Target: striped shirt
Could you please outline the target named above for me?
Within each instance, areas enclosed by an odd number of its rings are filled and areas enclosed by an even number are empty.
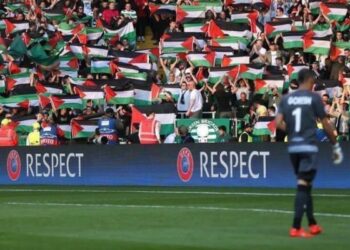
[[[137,16],[136,11],[132,10],[128,11],[129,10],[122,10],[121,12],[121,16],[122,15],[127,18],[134,20],[137,20]]]

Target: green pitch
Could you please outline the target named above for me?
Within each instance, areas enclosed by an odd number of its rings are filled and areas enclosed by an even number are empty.
[[[118,188],[86,187],[39,187],[24,186],[20,187],[0,187],[0,249],[8,250],[25,249],[46,250],[65,249],[119,249],[123,250],[132,249],[148,250],[198,249],[278,250],[293,249],[348,250],[350,246],[350,190],[316,190],[315,205],[319,222],[325,228],[325,233],[312,239],[289,239],[288,232],[292,217],[293,190],[261,189],[245,189],[231,188],[227,189],[207,188],[132,188],[128,187]]]

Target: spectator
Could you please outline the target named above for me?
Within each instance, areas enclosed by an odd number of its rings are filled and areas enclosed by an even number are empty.
[[[187,127],[185,126],[180,126],[178,129],[179,135],[179,139],[178,143],[181,144],[193,143],[195,142],[193,138],[189,132]]]
[[[133,10],[130,3],[126,3],[125,8],[125,9],[121,11],[121,15],[122,15],[126,18],[130,19],[131,20],[135,23],[136,23],[137,19],[137,15],[135,10]]]
[[[137,35],[137,39],[140,43],[140,41],[145,42],[145,34],[146,26],[148,21],[147,19],[149,10],[148,6],[148,2],[145,0],[136,0],[137,12],[137,20],[136,27]]]
[[[190,118],[201,118],[202,116],[203,101],[202,96],[199,90],[196,89],[195,82],[192,80],[187,83],[187,84],[190,95],[189,107],[186,113],[186,116]]]
[[[105,112],[105,114],[99,121],[98,126],[101,138],[102,137],[106,137],[108,140],[108,144],[117,144],[119,139],[118,132],[118,128],[120,128],[121,124],[116,119],[114,115],[114,112],[112,108],[107,108]]]
[[[27,135],[26,145],[29,146],[39,146],[40,144],[40,124],[37,122],[36,121],[33,125],[33,131],[29,133],[28,137]]]
[[[183,81],[180,86],[181,87],[180,94],[177,104],[177,110],[180,112],[187,112],[189,104],[190,96],[190,92],[187,88],[187,83],[184,81]]]
[[[219,135],[217,139],[217,143],[227,143],[232,141],[232,137],[231,136],[227,134],[227,130],[225,126],[219,126]]]
[[[108,8],[104,9],[102,13],[103,18],[105,22],[109,25],[111,25],[113,20],[117,20],[117,19],[119,16],[119,12],[116,8],[116,5],[114,1],[110,1],[109,5],[108,3]],[[104,4],[103,3],[102,8],[104,8]]]
[[[232,108],[231,104],[233,93],[232,95],[231,91],[226,91],[223,85],[219,82],[217,84],[216,83],[212,89],[208,84],[207,87],[211,93],[212,93],[215,98],[216,108],[216,118],[232,118],[233,116]]]
[[[243,119],[249,112],[251,104],[249,100],[247,98],[247,94],[244,92],[243,91],[240,95],[240,99],[237,101],[236,105],[237,113],[236,115],[238,119]]]
[[[155,118],[155,113],[150,113],[147,115],[147,119],[144,119],[140,124],[139,137],[141,145],[142,144],[161,144],[160,133],[160,124]]]
[[[275,106],[273,107],[278,107],[280,102],[282,98],[282,96],[277,87],[272,86],[272,87],[267,89],[262,98],[263,100],[268,102],[268,105],[266,106],[270,107]]]
[[[40,145],[49,146],[54,146],[59,144],[58,142],[58,138],[57,127],[52,117],[50,116],[46,117],[48,118],[44,118],[46,122],[45,122],[44,126],[42,123],[42,128],[40,132]]]
[[[0,146],[8,146],[6,147],[17,146],[18,144],[18,138],[17,134],[15,130],[11,124],[11,120],[7,118],[6,118],[1,121],[0,134]]]

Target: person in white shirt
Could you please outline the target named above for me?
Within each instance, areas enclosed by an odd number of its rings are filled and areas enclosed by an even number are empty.
[[[188,109],[186,113],[186,116],[189,118],[200,118],[202,117],[203,99],[201,94],[199,90],[196,89],[196,85],[194,81],[192,80],[187,83],[188,89],[190,93],[190,100]]]
[[[179,98],[177,102],[177,110],[180,112],[187,112],[188,110],[190,98],[190,92],[187,88],[187,83],[184,81],[183,81],[180,86],[181,88]]]

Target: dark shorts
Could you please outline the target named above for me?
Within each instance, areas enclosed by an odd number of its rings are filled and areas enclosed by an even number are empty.
[[[294,153],[289,155],[296,175],[298,179],[300,179],[304,180],[308,182],[312,182],[316,176],[317,170],[316,166],[317,162],[317,157],[316,153]]]

